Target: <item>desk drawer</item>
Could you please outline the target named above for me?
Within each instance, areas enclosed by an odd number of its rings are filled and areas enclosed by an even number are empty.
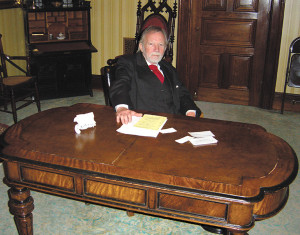
[[[202,199],[194,198],[186,196],[175,195],[166,193],[158,193],[158,209],[161,210],[176,213],[184,214],[197,217],[200,216],[214,218],[218,220],[226,220],[228,211],[228,204],[226,203],[219,202]]]
[[[58,169],[34,165],[5,161],[4,163],[6,179],[13,184],[17,185],[21,184],[25,187],[38,190],[52,194],[67,196],[76,199],[88,201],[104,205],[114,206],[132,211],[136,211],[194,222],[204,222],[210,224],[236,224],[247,228],[253,224],[253,218],[252,213],[254,204],[243,201],[224,197],[215,197],[204,192],[200,194],[187,192],[183,189],[175,189],[166,185],[161,185],[109,175],[99,174],[100,175],[85,174],[87,172]]]
[[[24,182],[26,182],[39,184],[47,186],[51,186],[64,190],[75,192],[75,190],[74,177],[68,175],[51,172],[50,171],[34,169],[29,167],[20,167],[21,174],[23,183]]]
[[[105,199],[115,201],[144,206],[146,205],[146,200],[147,194],[145,189],[124,185],[120,185],[112,183],[87,179],[85,179],[84,182],[84,193],[89,196]]]

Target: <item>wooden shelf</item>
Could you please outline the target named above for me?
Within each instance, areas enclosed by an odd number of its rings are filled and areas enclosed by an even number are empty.
[[[60,33],[63,33],[66,38],[64,40],[70,41],[75,40],[89,40],[88,29],[88,13],[84,10],[80,11],[62,11],[28,12],[28,29],[29,37],[28,39],[29,43],[38,43],[51,42],[62,41],[56,39]]]

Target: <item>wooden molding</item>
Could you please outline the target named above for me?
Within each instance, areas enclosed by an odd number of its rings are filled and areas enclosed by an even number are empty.
[[[6,9],[19,7],[18,2],[19,1],[11,0],[0,0],[0,9]]]

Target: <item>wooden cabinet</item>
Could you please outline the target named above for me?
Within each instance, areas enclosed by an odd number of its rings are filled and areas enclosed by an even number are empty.
[[[62,6],[56,6],[49,4],[43,4],[43,0],[34,5],[24,5],[25,28],[27,51],[30,57],[32,74],[37,75],[39,89],[41,98],[54,98],[89,94],[93,96],[91,85],[91,53],[98,51],[91,45],[90,34],[90,3],[85,1],[71,3],[66,4],[62,2]]]
[[[258,106],[269,108],[272,106],[272,99],[274,94],[282,24],[284,1],[254,0],[250,1],[234,0],[222,0],[218,1],[208,0],[203,1],[193,0],[182,1],[179,4],[179,20],[178,41],[177,68],[182,79],[196,100],[249,105]]]

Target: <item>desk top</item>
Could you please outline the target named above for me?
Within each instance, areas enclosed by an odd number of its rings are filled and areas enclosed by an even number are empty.
[[[74,52],[97,52],[97,50],[94,46],[89,44],[88,42],[83,41],[80,41],[76,42],[61,42],[53,43],[37,44],[32,48],[33,54],[38,55],[40,55],[52,53]]]
[[[70,107],[64,107],[47,110],[27,118],[9,128],[4,139],[7,144],[3,150],[3,158],[21,161],[33,161],[47,165],[70,168],[90,172],[107,174],[155,183],[187,188],[193,190],[206,191],[214,193],[227,194],[248,200],[253,200],[260,195],[261,188],[272,191],[285,187],[296,177],[298,169],[298,161],[293,149],[284,141],[278,137],[266,132],[264,128],[257,125],[209,119],[198,119],[176,115],[162,114],[169,119],[163,128],[175,128],[177,132],[169,134],[159,134],[157,138],[135,136],[122,134],[116,131],[120,125],[116,123],[114,110],[110,107],[91,104],[77,104]],[[215,134],[218,144],[195,147],[189,143],[180,144],[174,141],[185,136],[191,131],[206,131],[211,131]],[[83,130],[79,136],[74,131],[75,124],[73,120],[76,114],[94,112],[97,127]]]

